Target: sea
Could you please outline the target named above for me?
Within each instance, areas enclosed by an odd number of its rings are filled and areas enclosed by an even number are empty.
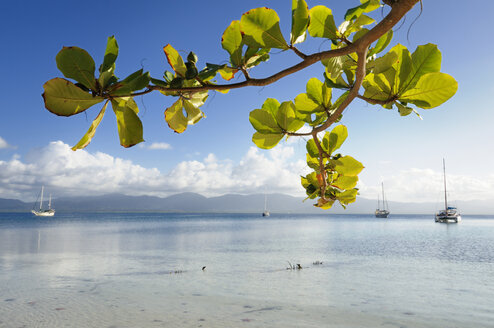
[[[377,219],[370,215],[332,215],[329,211],[319,215],[273,214],[265,219],[258,214],[92,213],[58,213],[52,218],[35,217],[27,213],[0,213],[0,327],[174,327],[437,327],[494,328],[494,216],[464,216],[460,224],[435,223],[432,215],[392,215],[387,219]]]

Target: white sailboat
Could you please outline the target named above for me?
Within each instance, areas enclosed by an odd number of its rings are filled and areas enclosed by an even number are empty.
[[[452,222],[457,223],[461,221],[461,216],[459,212],[456,207],[448,206],[447,197],[446,172],[445,174],[445,161],[443,157],[443,168],[444,190],[444,202],[445,207],[444,210],[440,210],[435,216],[435,222],[446,223]]]
[[[267,217],[270,216],[270,212],[267,209],[267,194],[265,194],[265,203],[264,210],[262,214],[263,217]]]
[[[51,195],[50,193],[48,205],[48,209],[43,209],[43,202],[44,186],[42,186],[40,196],[39,210],[37,210],[33,208],[33,210],[31,210],[32,213],[37,216],[54,216],[55,212],[55,210],[51,208]],[[36,206],[36,202],[34,206],[35,208]]]
[[[384,189],[383,182],[382,183],[382,208],[380,207],[380,203],[379,194],[378,197],[378,204],[377,208],[375,212],[375,217],[378,218],[387,218],[390,213],[388,207],[387,201],[385,199]]]

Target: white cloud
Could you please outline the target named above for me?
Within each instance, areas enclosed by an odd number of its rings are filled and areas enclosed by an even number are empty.
[[[58,140],[41,149],[32,150],[22,161],[17,155],[8,161],[0,161],[0,198],[32,199],[36,194],[39,186],[44,185],[53,193],[54,197],[84,195],[92,195],[108,193],[122,193],[132,195],[148,195],[163,196],[186,191],[197,192],[207,196],[221,195],[227,193],[244,193],[281,192],[291,194],[302,194],[299,175],[304,173],[305,162],[300,160],[295,162],[291,161],[294,151],[291,147],[278,147],[272,152],[263,152],[254,147],[250,148],[240,162],[219,159],[212,153],[200,161],[183,161],[169,172],[164,173],[155,168],[145,168],[128,160],[113,157],[101,152],[91,153],[85,150],[73,152],[67,144]]]
[[[161,142],[155,142],[146,147],[146,148],[152,150],[165,150],[172,149],[171,145],[167,143]]]
[[[296,158],[294,148],[290,146],[279,146],[269,151],[262,151],[255,147],[250,147],[238,163],[228,159],[220,159],[212,153],[201,160],[191,160],[181,162],[168,172],[161,172],[155,168],[146,168],[125,159],[117,158],[101,152],[91,153],[85,150],[73,152],[67,144],[57,140],[43,148],[34,150],[23,158],[15,154],[9,161],[0,161],[0,198],[14,198],[26,200],[33,200],[42,185],[57,198],[62,196],[93,195],[108,193],[121,193],[131,195],[151,195],[163,197],[173,194],[187,191],[200,193],[206,196],[213,196],[231,193],[283,193],[300,196],[305,194],[300,182],[300,176],[309,172],[303,159]],[[400,172],[384,181],[387,198],[392,201],[415,202],[439,202],[442,196],[442,172],[428,169],[409,169]],[[494,175],[479,178],[471,176],[448,174],[448,188],[451,200],[494,199]],[[362,197],[375,198],[380,191],[379,186],[369,186],[361,180],[358,185]]]
[[[0,138],[0,149],[2,149],[11,148],[11,147],[1,136]]]
[[[435,171],[431,169],[425,169],[411,168],[413,169],[403,170],[397,174],[389,178],[384,180],[386,196],[389,200],[404,202],[432,202],[434,203],[442,201],[444,193],[443,174],[441,171]],[[494,199],[494,175],[489,175],[484,177],[480,177],[452,174],[447,174],[448,198],[452,200],[462,201]],[[362,183],[359,183],[360,193],[363,197],[370,198],[376,198],[381,191],[379,186],[369,187]]]

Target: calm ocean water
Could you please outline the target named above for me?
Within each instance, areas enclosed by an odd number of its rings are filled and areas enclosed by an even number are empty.
[[[276,215],[266,218],[255,215],[225,214],[58,214],[52,218],[36,218],[28,214],[0,214],[0,327],[381,327],[494,327],[494,217],[465,216],[460,224],[435,224],[432,216],[392,216],[388,219],[376,219],[370,216],[342,215]],[[302,270],[287,270],[289,263],[302,265]]]

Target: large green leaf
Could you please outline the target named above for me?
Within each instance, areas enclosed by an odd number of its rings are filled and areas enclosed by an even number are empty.
[[[292,45],[297,43],[304,42],[306,38],[306,33],[309,22],[309,12],[307,4],[304,0],[292,0],[292,25],[290,41]]]
[[[106,101],[100,112],[94,120],[86,133],[80,140],[76,145],[71,148],[73,150],[82,149],[86,147],[91,141],[94,136],[96,129],[99,125],[104,115],[109,101]]]
[[[201,119],[204,117],[204,113],[197,107],[191,102],[185,99],[183,99],[183,106],[187,114],[187,115],[188,124],[195,124]]]
[[[55,114],[61,116],[70,116],[81,112],[98,103],[102,102],[104,98],[98,96],[94,96],[78,87],[69,81],[61,78],[55,78],[48,81],[43,85],[44,91],[43,96],[46,109]]]
[[[396,73],[393,81],[389,81],[392,86],[392,94],[395,95],[402,91],[402,88],[412,70],[412,61],[410,53],[408,49],[404,45],[398,44],[389,51],[394,52],[398,58],[392,66],[395,69]]]
[[[184,77],[187,70],[187,69],[183,60],[179,53],[169,44],[167,44],[163,49],[167,58],[168,62],[173,69],[179,76]]]
[[[356,189],[351,189],[340,193],[336,193],[336,197],[338,200],[342,205],[346,205],[350,203],[352,203],[356,201],[356,197],[358,193],[358,190]]]
[[[309,34],[313,37],[319,37],[331,39],[337,39],[338,35],[337,29],[334,20],[331,9],[321,5],[314,7],[310,9],[310,22],[308,28]]]
[[[400,92],[413,88],[420,78],[422,76],[428,73],[439,72],[441,68],[441,62],[442,58],[441,53],[438,49],[436,45],[432,44],[427,44],[425,45],[418,46],[414,53],[412,55],[412,68],[406,81],[405,81],[400,89]]]
[[[183,133],[186,129],[188,124],[188,120],[185,116],[183,112],[183,107],[182,98],[179,98],[178,100],[165,110],[165,119],[168,124],[168,126],[172,129],[177,133]]]
[[[307,82],[306,86],[306,90],[308,97],[318,104],[324,105],[323,95],[322,93],[323,83],[319,80],[316,78],[312,78]]]
[[[230,59],[233,65],[237,67],[242,65],[242,36],[240,30],[240,21],[236,20],[230,24],[224,32],[221,40],[222,48],[226,50],[230,55]]]
[[[273,118],[274,118],[280,106],[280,104],[278,100],[273,98],[267,98],[263,104],[262,107],[262,109],[266,110],[272,114]]]
[[[113,35],[112,37],[108,37],[107,45],[105,53],[103,62],[99,69],[100,73],[106,72],[107,71],[113,67],[118,55],[119,48],[116,40]]]
[[[285,131],[291,132],[295,132],[301,128],[305,123],[305,122],[298,119],[295,110],[293,102],[289,101],[281,103],[276,116],[276,121],[281,128]]]
[[[306,146],[307,153],[312,157],[317,158],[320,156],[318,147],[317,146],[314,140],[312,138],[307,141]]]
[[[57,68],[62,72],[65,77],[73,79],[80,83],[89,89],[96,89],[94,72],[95,74],[95,64],[93,59],[88,52],[83,49],[76,47],[63,47],[56,57]]]
[[[332,154],[335,150],[339,149],[348,136],[348,132],[346,126],[342,125],[338,125],[330,132],[332,133],[327,133],[323,139],[323,148],[330,154]]]
[[[244,35],[244,42],[249,46],[261,48],[269,48],[288,49],[288,46],[281,32],[279,24],[279,18],[277,14],[274,10],[263,7],[254,9],[253,9],[243,14],[240,21],[240,25],[241,31]]]
[[[340,175],[351,176],[355,176],[359,174],[362,170],[364,167],[361,163],[352,157],[347,155],[342,157],[335,161],[336,162],[335,169]]]
[[[358,176],[338,176],[338,178],[332,184],[332,186],[334,186],[338,188],[343,190],[350,189],[355,187],[358,181]]]
[[[249,116],[249,120],[254,129],[259,132],[264,134],[277,133],[281,133],[282,129],[278,125],[273,115],[270,111],[263,109],[256,109],[251,111]]]
[[[298,111],[302,113],[311,114],[316,112],[320,112],[324,111],[324,107],[317,103],[305,93],[296,96],[295,101],[294,99],[295,106],[297,110]]]
[[[252,138],[252,140],[259,148],[266,149],[270,149],[277,145],[282,138],[283,138],[284,134],[264,134],[259,132],[255,132]]]
[[[408,90],[400,96],[399,100],[408,103],[412,103],[421,108],[427,109],[437,107],[446,101],[454,95],[458,88],[458,83],[454,78],[447,74],[439,72],[424,74],[418,81],[414,88]]]
[[[112,106],[116,116],[120,143],[125,148],[131,147],[143,141],[143,127],[141,121],[137,115],[138,111],[138,107],[133,99],[127,97],[125,98],[116,98],[112,99]]]

